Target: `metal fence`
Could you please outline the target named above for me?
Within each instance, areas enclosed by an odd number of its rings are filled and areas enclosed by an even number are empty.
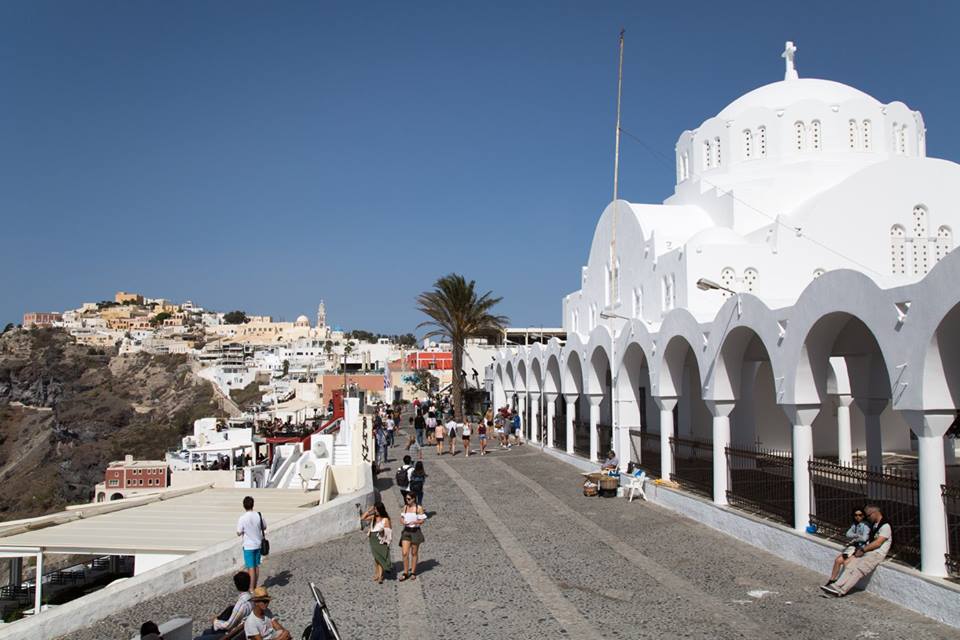
[[[659,433],[651,433],[644,431],[632,431],[631,435],[640,437],[640,461],[639,466],[646,470],[647,474],[658,478],[661,477],[661,451],[660,449],[661,437]]]
[[[946,556],[946,564],[951,574],[955,577],[960,577],[960,485],[942,485],[941,489],[947,516],[948,552]]]
[[[726,447],[725,451],[730,477],[727,498],[729,504],[742,510],[774,519],[789,525],[793,524],[794,495],[793,490],[793,459],[790,453],[755,448]]]
[[[919,490],[917,476],[909,471],[892,468],[869,468],[849,466],[826,460],[814,459],[809,461],[809,467],[813,491],[811,520],[817,527],[818,535],[841,540],[853,521],[852,514],[854,510],[861,509],[867,504],[876,504],[893,528],[893,540],[889,556],[914,566],[920,566]]]
[[[614,449],[612,439],[613,428],[611,424],[598,423],[597,427],[598,431],[598,453],[599,459],[603,460],[606,456],[608,451]]]
[[[675,437],[671,437],[670,442],[674,460],[674,471],[669,478],[679,484],[685,489],[712,498],[713,486],[712,442],[707,441]]]
[[[574,436],[573,449],[575,454],[589,458],[590,452],[590,431],[589,423],[585,421],[576,421],[574,424]]]

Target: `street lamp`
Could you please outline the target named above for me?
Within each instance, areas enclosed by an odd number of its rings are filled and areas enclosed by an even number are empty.
[[[720,284],[706,278],[701,278],[696,282],[696,286],[702,291],[717,290],[724,291],[736,296],[737,302],[737,313],[739,318],[742,314],[742,302],[740,293]]]
[[[624,457],[620,462],[621,468],[625,470],[627,468],[624,460],[630,459],[626,454],[626,450],[623,446],[623,440],[619,425],[619,412],[617,392],[619,373],[619,368],[616,367],[616,338],[614,332],[611,332],[611,381],[612,421],[612,431],[616,436],[619,446],[616,447]],[[630,322],[631,318],[611,312],[603,311],[599,314],[602,319],[619,319]]]

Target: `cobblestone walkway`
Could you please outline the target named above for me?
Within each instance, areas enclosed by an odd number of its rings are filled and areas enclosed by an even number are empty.
[[[441,639],[640,638],[911,638],[960,638],[960,633],[862,592],[838,601],[823,599],[817,587],[824,577],[779,559],[647,502],[582,497],[579,472],[528,445],[485,456],[436,456],[434,450],[425,451],[427,520],[418,580],[400,583],[390,579],[380,586],[372,582],[373,566],[366,540],[358,533],[309,549],[269,557],[263,569],[276,613],[297,639],[313,612],[307,582],[319,584],[345,640],[360,638]],[[180,615],[194,617],[196,632],[233,599],[229,576],[139,605],[70,639],[129,638],[144,619],[164,620]],[[399,496],[387,471],[377,483],[391,515],[398,514]],[[399,547],[392,548],[396,566],[400,566]]]

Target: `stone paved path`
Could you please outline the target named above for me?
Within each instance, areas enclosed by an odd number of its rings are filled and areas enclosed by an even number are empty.
[[[372,583],[373,564],[365,538],[358,533],[310,549],[271,556],[264,565],[275,611],[297,639],[312,613],[307,581],[319,584],[344,638],[398,638],[405,640],[592,638],[813,638],[960,638],[959,632],[862,592],[840,600],[823,599],[817,587],[824,577],[758,550],[647,502],[582,497],[578,471],[528,445],[508,451],[495,450],[487,457],[426,453],[425,507],[431,516],[424,528],[426,542],[421,549],[420,578],[412,582]],[[142,620],[192,616],[197,630],[234,598],[227,577],[140,605],[70,639],[129,638]],[[397,515],[399,498],[388,471],[377,482],[389,511]],[[399,547],[393,547],[393,558],[400,567]]]

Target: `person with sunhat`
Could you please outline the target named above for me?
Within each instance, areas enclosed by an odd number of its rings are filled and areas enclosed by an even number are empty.
[[[253,604],[253,610],[244,623],[244,636],[251,640],[291,640],[291,633],[282,626],[277,618],[272,615],[268,608],[271,599],[265,587],[257,587],[253,592],[251,600]]]

